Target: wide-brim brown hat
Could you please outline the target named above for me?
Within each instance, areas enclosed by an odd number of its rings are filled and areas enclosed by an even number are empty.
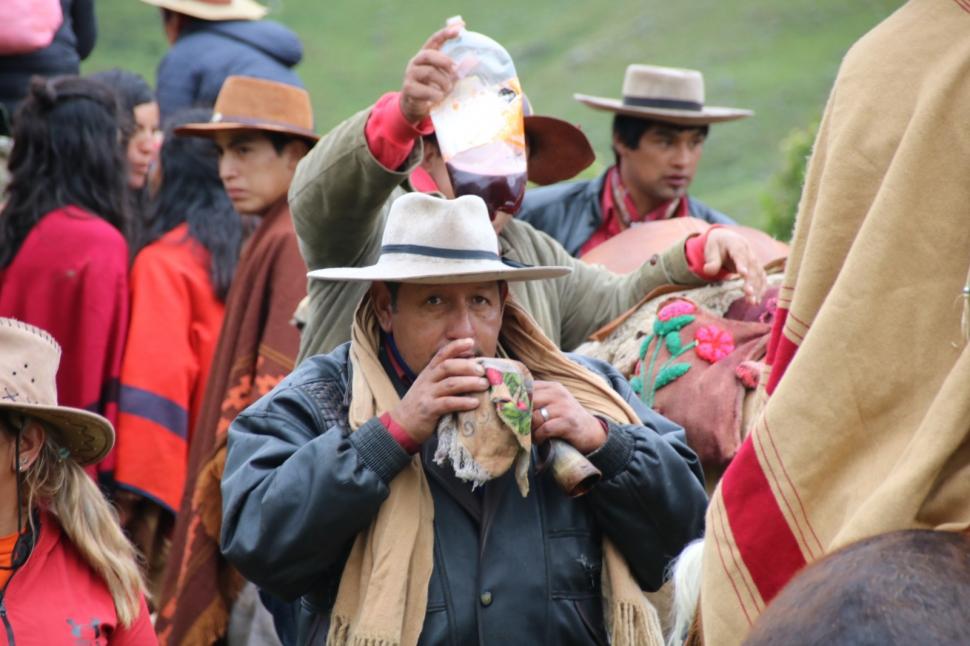
[[[209,21],[242,20],[258,20],[264,17],[268,11],[266,7],[252,0],[141,0],[147,4],[170,10],[174,12]]]
[[[94,464],[108,454],[114,443],[115,433],[111,423],[102,416],[77,408],[57,405],[56,372],[60,363],[61,348],[48,333],[34,326],[9,318],[0,318],[0,411],[13,411],[45,422],[53,435],[51,439],[58,447],[66,449],[72,458],[82,465]]]
[[[494,280],[519,281],[561,277],[572,271],[568,266],[530,266],[504,261],[499,255],[499,244],[484,201],[479,196],[467,195],[450,200],[414,191],[399,197],[392,203],[383,234],[380,255],[376,264],[364,267],[343,267],[319,269],[308,273],[309,278],[333,281],[385,281],[415,283],[448,284],[490,281]]]
[[[539,115],[525,115],[524,120],[524,130],[529,145],[528,152],[528,179],[538,185],[549,185],[572,178],[592,164],[595,159],[595,153],[585,134],[575,125],[557,118]]]
[[[275,81],[245,76],[229,76],[224,82],[217,97],[213,110],[213,116],[209,122],[185,124],[174,129],[177,135],[212,137],[218,132],[237,131],[264,131],[284,133],[305,139],[312,145],[320,138],[313,130],[313,117],[309,94],[304,89]]]
[[[578,94],[573,95],[576,100],[593,108],[631,116],[665,121],[681,125],[703,125],[740,119],[754,115],[751,110],[705,105],[705,95],[703,75],[695,70],[634,64],[627,67],[624,79],[621,99],[616,99]]]

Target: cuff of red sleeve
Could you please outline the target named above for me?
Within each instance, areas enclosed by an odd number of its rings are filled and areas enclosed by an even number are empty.
[[[418,451],[420,447],[410,436],[403,427],[394,420],[388,412],[380,416],[380,421],[399,445],[408,453],[413,455]]]
[[[705,260],[705,248],[710,232],[716,228],[720,228],[721,225],[716,224],[711,226],[702,234],[689,237],[686,242],[685,253],[688,264],[688,268],[696,275],[708,281],[714,281],[723,280],[731,273],[725,269],[723,269],[715,275],[706,274],[704,270]]]
[[[382,96],[372,108],[365,127],[365,136],[368,147],[376,160],[389,169],[397,169],[404,163],[414,147],[416,138],[433,132],[433,126],[429,117],[416,126],[407,121],[400,110],[400,92],[389,92]]]

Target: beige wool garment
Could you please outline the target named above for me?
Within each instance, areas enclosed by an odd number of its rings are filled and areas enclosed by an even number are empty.
[[[788,309],[782,345],[798,348],[747,442],[724,476],[708,508],[700,609],[705,643],[726,646],[739,643],[780,586],[803,565],[857,539],[905,528],[966,531],[970,520],[970,350],[960,326],[970,257],[970,3],[956,0],[911,0],[852,47],[844,60],[823,117],[808,171],[778,310]]]
[[[426,613],[428,586],[433,567],[434,505],[419,455],[415,455],[409,465],[391,481],[389,495],[370,527],[357,536],[341,577],[327,641],[330,646],[412,646],[418,641]],[[506,351],[526,365],[536,378],[562,382],[586,409],[622,423],[640,423],[634,411],[604,380],[566,358],[539,329],[528,314],[511,300],[507,301],[500,340]],[[603,586],[608,628],[613,646],[662,646],[663,639],[657,614],[635,582],[623,557],[608,539],[604,538]],[[375,416],[393,408],[400,400],[378,357],[379,329],[369,296],[362,300],[355,315],[350,352],[353,375],[349,422],[354,430]]]

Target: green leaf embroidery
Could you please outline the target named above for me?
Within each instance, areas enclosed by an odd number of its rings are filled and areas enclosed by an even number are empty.
[[[642,395],[643,391],[643,379],[638,375],[630,378],[630,384],[633,391],[638,395]]]
[[[666,346],[671,355],[676,355],[680,353],[682,349],[682,343],[679,331],[668,333],[665,337]]]
[[[639,353],[639,359],[644,359],[648,350],[650,344],[654,337],[652,333],[643,338],[640,348]]]
[[[687,373],[690,368],[690,364],[686,363],[677,363],[665,367],[660,370],[654,383],[654,391],[658,390],[671,383],[682,376]]]
[[[674,331],[678,331],[696,320],[695,315],[684,315],[672,318],[666,321],[661,321],[658,317],[654,323],[654,332],[658,337],[662,337]]]

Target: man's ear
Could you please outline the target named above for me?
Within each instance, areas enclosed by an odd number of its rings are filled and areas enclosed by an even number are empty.
[[[384,282],[373,282],[370,290],[370,294],[375,314],[382,330],[386,333],[392,333],[392,317],[393,307],[391,301],[391,295],[390,291]]]
[[[617,133],[612,134],[612,147],[615,153],[618,158],[624,156],[628,153],[630,149],[625,145]]]
[[[422,140],[422,160],[420,164],[423,167],[428,170],[439,160],[441,160],[441,153],[439,148],[435,139],[428,137],[424,137]]]
[[[288,170],[294,173],[299,162],[309,151],[309,145],[302,140],[298,140],[294,139],[286,143],[283,150],[283,156],[285,157]]]

